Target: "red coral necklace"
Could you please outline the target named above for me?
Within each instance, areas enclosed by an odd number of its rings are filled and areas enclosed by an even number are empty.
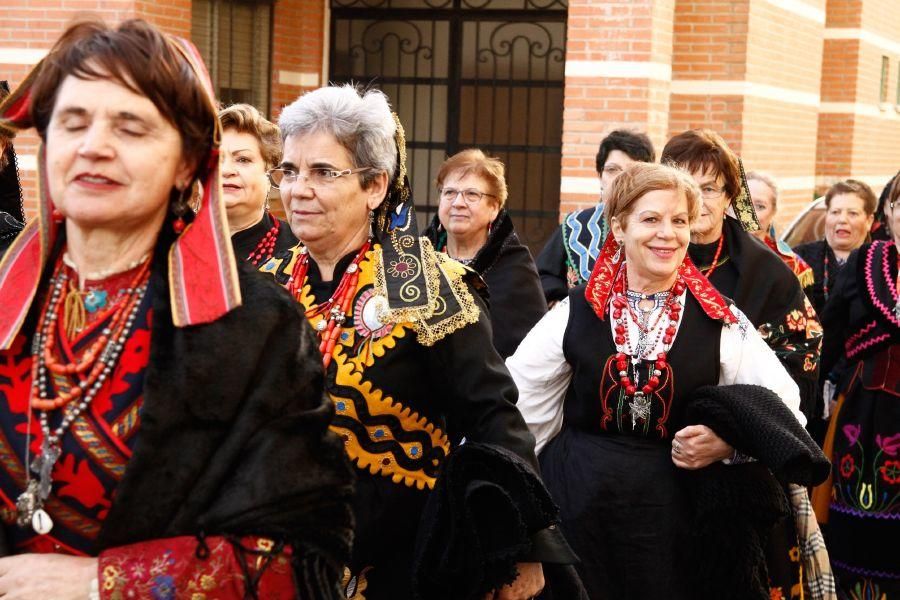
[[[272,218],[274,224],[259,241],[256,246],[245,259],[255,266],[263,265],[270,260],[274,254],[275,248],[280,227],[280,221],[276,218]]]
[[[710,278],[717,268],[719,266],[718,261],[721,254],[723,248],[725,235],[724,230],[719,239],[718,243],[717,248],[714,255],[709,267],[704,271],[704,275],[708,278]]]
[[[332,359],[332,353],[343,324],[350,309],[350,305],[357,291],[359,275],[359,265],[371,247],[373,241],[369,238],[346,269],[335,291],[328,300],[309,309],[304,313],[308,320],[320,315],[324,318],[315,325],[320,342],[319,349],[322,354],[323,365],[327,368]],[[297,301],[301,302],[304,285],[307,279],[309,256],[306,246],[300,248],[300,253],[293,268],[286,287]]]
[[[613,287],[613,295],[611,300],[615,334],[614,339],[617,351],[615,361],[621,387],[626,397],[632,400],[629,404],[632,416],[632,424],[634,428],[638,419],[645,420],[649,418],[651,403],[650,397],[660,386],[660,377],[667,366],[667,354],[674,340],[682,308],[679,299],[686,289],[686,285],[679,275],[669,292],[667,299],[653,325],[642,328],[638,319],[634,316],[626,295],[627,285],[627,265],[622,270]],[[645,384],[641,387],[638,366],[659,343],[661,337],[664,348],[657,354],[654,365]],[[629,334],[627,321],[624,317],[626,310],[630,313],[641,331],[643,341],[636,348],[632,345]],[[657,334],[653,340],[649,341],[655,330]],[[667,323],[663,324],[663,316],[666,316]],[[631,367],[632,375],[628,374]]]
[[[32,344],[32,389],[29,412],[29,438],[32,409],[40,411],[39,420],[43,437],[40,454],[29,463],[30,439],[26,439],[26,488],[16,501],[18,525],[25,527],[30,523],[37,533],[46,534],[52,529],[53,523],[43,506],[52,489],[52,470],[61,453],[60,441],[69,427],[86,409],[111,376],[135,323],[140,305],[148,286],[150,261],[145,259],[124,291],[121,298],[111,309],[110,321],[96,341],[86,349],[80,358],[66,363],[54,353],[57,325],[68,293],[74,293],[68,285],[69,275],[63,267],[62,259],[58,259],[50,283],[50,292],[44,304]],[[48,394],[49,372],[70,379],[71,387],[52,398]],[[47,412],[70,404],[58,427],[51,431]],[[33,472],[38,479],[30,478]]]

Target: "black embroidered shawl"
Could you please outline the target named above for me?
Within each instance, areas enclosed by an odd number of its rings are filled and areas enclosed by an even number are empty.
[[[343,597],[337,586],[343,565],[349,560],[352,526],[351,502],[353,475],[338,438],[327,429],[335,410],[323,394],[323,372],[315,338],[295,302],[277,284],[243,264],[238,268],[244,304],[211,324],[175,329],[170,314],[166,251],[156,251],[152,273],[153,317],[149,365],[146,370],[141,425],[136,445],[99,536],[95,551],[143,541],[185,535],[259,535],[290,543],[296,548],[296,582],[305,599],[337,600]],[[37,312],[33,309],[25,330],[33,330]]]
[[[722,254],[729,259],[714,271],[709,279],[721,293],[731,299],[760,332],[800,388],[801,410],[810,418],[816,406],[818,370],[821,339],[821,327],[814,310],[803,291],[797,278],[785,263],[764,244],[743,230],[739,222],[731,217],[726,217],[723,229],[725,240]],[[690,244],[689,253],[697,266],[706,267],[709,261],[697,256],[696,245]]]
[[[823,313],[823,325],[825,329],[822,356],[822,370],[828,374],[837,366],[842,357],[854,363],[873,355],[883,349],[900,341],[900,319],[894,309],[897,302],[897,284],[898,252],[893,242],[877,241],[862,246],[849,256],[846,266],[838,276],[833,294]]]

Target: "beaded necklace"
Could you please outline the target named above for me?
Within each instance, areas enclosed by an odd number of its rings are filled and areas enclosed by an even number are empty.
[[[614,294],[611,300],[615,334],[614,339],[617,351],[615,358],[619,381],[626,398],[630,399],[629,406],[632,418],[632,427],[635,428],[639,419],[645,421],[649,417],[652,402],[650,398],[659,386],[661,373],[668,367],[667,354],[673,342],[682,308],[678,300],[687,287],[680,275],[676,280],[671,289],[654,324],[645,330],[640,327],[639,321],[635,320],[640,332],[638,344],[632,344],[624,315],[626,310],[633,316],[627,296],[627,267],[623,267],[621,276],[617,279],[613,287]],[[657,355],[646,383],[640,386],[639,366],[662,339],[663,348]],[[667,323],[663,326],[663,315],[667,316]]]
[[[111,309],[110,321],[101,334],[79,359],[65,364],[54,352],[60,314],[70,291],[67,285],[69,277],[62,260],[58,260],[50,283],[51,291],[44,304],[32,343],[32,390],[28,415],[29,433],[26,442],[26,490],[17,498],[17,523],[24,528],[29,522],[38,534],[47,534],[54,524],[43,508],[52,488],[52,471],[62,452],[60,441],[69,427],[87,408],[110,377],[134,325],[141,302],[147,290],[149,278],[149,261],[145,260],[118,301]],[[39,421],[43,437],[40,454],[29,463],[30,435],[30,423],[33,410],[39,411]],[[54,398],[48,394],[49,372],[68,379],[70,384],[68,390],[59,390]],[[52,431],[49,424],[49,411],[63,408],[64,412],[59,426]],[[38,479],[30,478],[33,472]]]
[[[709,267],[708,266],[705,270],[701,269],[704,273],[707,278],[710,278],[716,269],[719,265],[718,261],[722,251],[724,243],[724,239],[725,235],[724,230],[719,239],[717,248],[714,255]]]
[[[247,257],[246,260],[257,266],[270,260],[274,253],[278,235],[280,228],[280,222],[277,218],[273,218],[274,224],[259,241],[256,246]]]
[[[323,364],[327,369],[332,359],[332,353],[343,324],[350,309],[350,305],[356,293],[359,276],[359,265],[371,247],[372,242],[369,238],[345,271],[335,291],[327,301],[309,309],[305,313],[307,320],[319,316],[324,317],[315,325],[320,342],[319,349],[323,359]],[[300,254],[293,268],[287,284],[288,290],[299,303],[302,297],[302,291],[307,279],[309,255],[305,246],[300,249]]]

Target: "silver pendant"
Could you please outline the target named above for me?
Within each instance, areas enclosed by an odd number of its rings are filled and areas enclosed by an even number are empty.
[[[895,318],[900,319],[900,300],[898,300],[893,308],[893,311]]]
[[[34,514],[38,507],[38,484],[36,480],[29,480],[25,491],[17,498],[16,505],[18,526],[25,527],[31,522]]]
[[[41,508],[38,508],[34,513],[31,522],[34,531],[40,535],[47,535],[52,529],[54,524],[48,513]]]
[[[637,428],[637,421],[640,420],[645,423],[650,417],[651,400],[640,391],[639,391],[634,394],[633,400],[629,403],[629,407],[631,415],[632,425],[633,430]]]
[[[52,471],[61,454],[61,450],[59,446],[48,442],[45,436],[40,455],[36,456],[31,465],[31,471],[37,475],[39,479],[38,490],[38,496],[41,501],[45,500],[49,497],[52,486]]]

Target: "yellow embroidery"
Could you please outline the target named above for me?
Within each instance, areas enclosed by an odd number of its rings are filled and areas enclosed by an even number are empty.
[[[362,379],[362,375],[346,359],[341,350],[335,354],[334,366],[336,370],[335,383],[330,393],[336,412],[336,417],[331,429],[343,438],[348,457],[361,469],[367,470],[372,474],[390,477],[394,483],[400,483],[420,489],[433,488],[440,461],[451,451],[447,436],[425,418],[387,396],[381,391]],[[430,447],[425,447],[418,441],[399,441],[395,436],[407,438],[409,432],[423,432],[427,437]],[[356,402],[352,396],[353,392],[358,393],[370,416],[365,418],[358,414]],[[398,462],[397,452],[402,452],[406,463],[417,464],[415,469],[406,468]],[[365,432],[365,437],[361,440],[352,429],[354,423],[359,424]],[[384,451],[375,450],[376,444],[379,449],[387,445],[389,449]],[[383,416],[390,416],[396,419],[374,419]]]
[[[436,261],[443,279],[449,285],[449,293],[459,307],[454,310],[447,312],[447,302],[450,298],[438,295],[432,314],[429,318],[414,322],[413,327],[418,335],[419,343],[425,346],[429,346],[458,330],[478,321],[480,311],[464,279],[467,270],[464,266],[451,259],[442,253],[431,251]]]

